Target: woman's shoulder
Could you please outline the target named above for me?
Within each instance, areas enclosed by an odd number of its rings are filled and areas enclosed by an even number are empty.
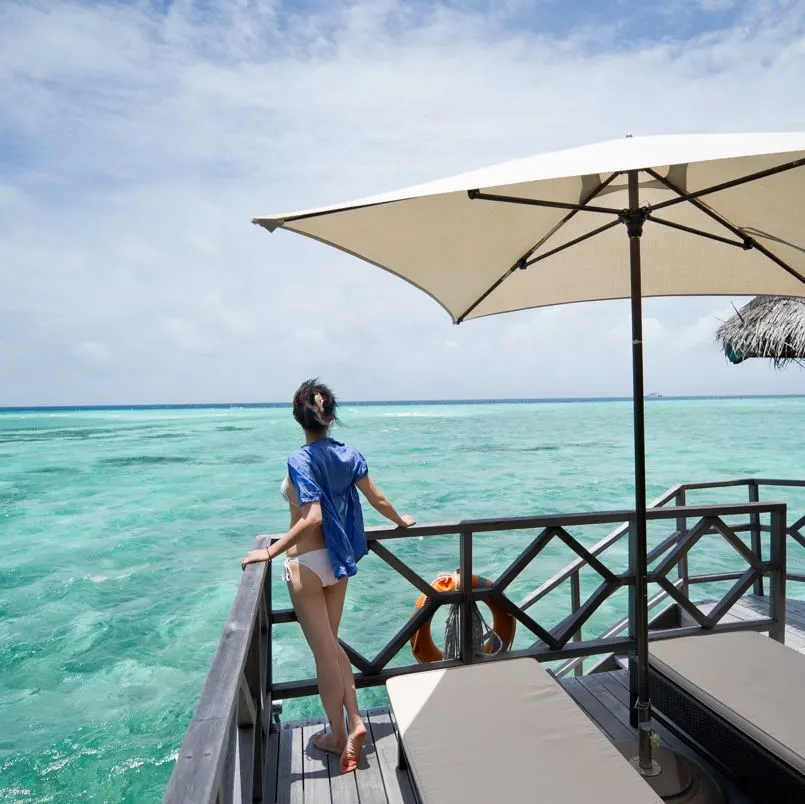
[[[359,450],[349,444],[333,439],[329,439],[330,445],[333,450],[345,457],[352,457],[360,454]]]
[[[288,458],[288,466],[293,467],[306,466],[310,464],[311,455],[308,445],[303,445],[292,452]]]
[[[348,468],[354,480],[363,478],[368,472],[368,468],[366,460],[362,453],[352,446],[337,441],[338,457],[341,463]]]

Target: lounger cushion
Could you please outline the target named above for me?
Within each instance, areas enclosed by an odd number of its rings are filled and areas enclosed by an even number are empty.
[[[805,680],[805,656],[761,634],[753,632],[735,632],[687,637],[653,642],[650,647],[650,662],[653,668],[783,761],[805,775],[805,696],[802,691]]]
[[[412,775],[424,804],[466,804],[470,802],[551,802],[555,804],[577,804],[603,800],[627,804],[658,804],[661,800],[561,687],[534,659],[513,659],[445,670],[425,671],[390,679],[386,685]]]

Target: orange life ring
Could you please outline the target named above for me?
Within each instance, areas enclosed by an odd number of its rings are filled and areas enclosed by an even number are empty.
[[[430,621],[427,621],[415,632],[410,641],[411,649],[418,663],[428,663],[442,660],[443,654],[432,638]],[[502,651],[510,650],[515,635],[516,619],[502,608],[496,601],[484,601],[492,614],[493,620],[492,629],[503,644]],[[431,584],[436,592],[447,592],[460,591],[460,572],[452,574],[448,573],[440,574]],[[492,582],[484,577],[472,575],[472,588],[487,588],[492,586]],[[415,611],[421,609],[429,598],[423,593],[416,601]],[[484,645],[484,653],[494,652],[489,645]]]

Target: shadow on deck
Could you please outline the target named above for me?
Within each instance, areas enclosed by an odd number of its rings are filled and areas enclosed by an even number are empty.
[[[397,770],[397,740],[392,719],[387,709],[372,709],[365,713],[368,732],[364,756],[357,773],[343,775],[338,771],[338,757],[324,754],[312,745],[312,739],[324,728],[322,719],[283,723],[279,731],[272,734],[267,757],[268,778],[276,781],[274,801],[278,804],[417,804],[407,773]],[[565,679],[560,683],[605,735],[613,741],[634,739],[637,731],[629,725],[629,705],[628,672],[624,669],[616,669]],[[661,712],[655,710],[655,728],[666,746],[688,757],[712,773],[721,786],[729,804],[752,804],[752,800],[742,793],[731,780],[712,766],[707,758],[707,752],[684,735],[671,730],[665,723]],[[805,601],[788,600],[786,606],[787,617],[786,644],[805,654]],[[746,595],[730,612],[731,618],[746,619],[768,610],[768,599]]]

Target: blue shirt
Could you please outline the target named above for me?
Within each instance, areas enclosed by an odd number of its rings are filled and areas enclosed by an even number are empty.
[[[320,502],[322,514],[322,527],[335,577],[340,578],[356,575],[358,560],[368,552],[361,507],[355,483],[369,473],[365,458],[354,448],[327,437],[301,447],[288,458],[288,474],[296,492],[299,506],[314,502]]]

